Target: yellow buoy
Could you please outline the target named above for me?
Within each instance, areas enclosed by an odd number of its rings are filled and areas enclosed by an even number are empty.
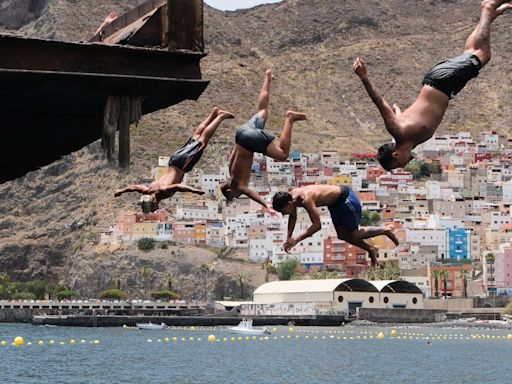
[[[96,344],[100,344],[100,341],[98,340],[94,340],[94,342],[92,343]]]
[[[277,328],[275,327],[273,327],[271,331],[273,333],[277,332]]]
[[[77,342],[73,339],[72,338],[69,342],[70,345],[75,345],[76,343]]]
[[[62,341],[58,343],[62,346],[66,344]]]
[[[39,340],[37,344],[40,346],[43,346],[44,345],[44,341],[40,340]]]
[[[512,334],[508,334],[507,337],[508,340],[512,340]]]
[[[217,339],[215,335],[209,335],[208,337],[208,341],[211,342],[215,342]]]
[[[385,337],[383,332],[379,332],[376,337],[378,339],[384,339]]]
[[[0,345],[4,346],[8,344],[7,343],[5,340],[2,340],[0,343]]]
[[[49,340],[48,344],[50,345],[54,345],[55,343],[55,341],[53,340]]]
[[[398,334],[397,330],[396,329],[392,329],[390,333],[390,334],[392,337],[396,337]]]
[[[165,338],[164,339],[165,342],[169,342],[171,340],[167,337]]]
[[[288,332],[294,332],[294,329],[291,327],[289,327],[288,330]]]
[[[15,338],[13,342],[13,345],[18,346],[22,346],[24,345],[24,341],[23,337],[19,336],[15,337]]]
[[[85,344],[86,342],[86,340],[85,339],[81,339],[80,342],[80,344]]]
[[[236,341],[236,338],[235,337],[231,337],[230,340],[231,341]]]
[[[173,337],[172,340],[173,342],[177,342],[178,338],[177,340],[177,337]]]

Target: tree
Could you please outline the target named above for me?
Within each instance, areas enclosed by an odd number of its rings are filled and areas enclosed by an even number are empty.
[[[261,269],[264,269],[265,271],[265,282],[269,282],[270,274],[274,274],[274,276],[277,272],[275,267],[273,266],[271,261],[270,258],[266,258],[264,262],[262,264]]]
[[[469,270],[465,269],[461,269],[459,273],[459,277],[462,279],[463,291],[463,297],[466,298],[467,298],[467,280],[469,276],[470,273]]]
[[[300,264],[298,260],[296,259],[287,259],[278,265],[277,270],[277,274],[279,278],[279,280],[291,280],[294,273],[299,266]]]
[[[204,283],[204,301],[207,302],[207,289],[208,277],[210,270],[211,269],[209,265],[203,262],[200,266],[200,270],[203,275]]]
[[[164,285],[167,285],[167,289],[168,291],[172,291],[173,285],[175,283],[176,279],[173,277],[172,277],[170,273],[166,272],[165,272],[163,276],[163,279]]]
[[[162,290],[154,292],[151,293],[151,297],[155,300],[163,300],[161,299],[170,300],[175,300],[178,298],[178,294],[169,290]]]
[[[337,279],[341,278],[341,272],[339,271],[335,271],[321,270],[323,271],[318,271],[311,274],[311,279],[313,280],[332,279]]]
[[[127,293],[121,290],[115,289],[110,289],[103,291],[100,296],[101,299],[109,299],[126,300],[127,298]]]
[[[148,296],[150,289],[150,284],[149,277],[151,273],[151,271],[149,267],[145,266],[143,266],[140,270],[139,272],[143,279],[144,279],[144,283],[145,289],[144,287],[146,297],[148,297]]]
[[[387,261],[383,267],[371,267],[367,269],[367,276],[369,280],[398,280],[400,277],[400,271],[399,264],[395,261]]]
[[[446,270],[441,270],[440,272],[439,270],[439,275],[442,280],[443,280],[443,284],[444,298],[447,299],[447,283],[448,271]]]
[[[362,215],[361,221],[360,224],[362,226],[369,226],[371,222],[371,216],[369,211],[367,210],[363,210]]]
[[[438,270],[432,270],[431,273],[432,277],[434,281],[435,291],[435,295],[436,299],[439,298],[439,281],[440,271]]]
[[[12,297],[13,300],[36,300],[36,295],[30,292],[16,292]]]
[[[235,278],[236,281],[238,286],[240,287],[240,297],[243,301],[244,297],[244,288],[246,280],[245,274],[243,273],[239,273]]]
[[[77,298],[80,296],[78,292],[72,290],[66,289],[65,290],[59,291],[57,295],[57,298],[60,300],[68,300],[72,299]]]
[[[381,215],[377,212],[371,212],[370,219],[371,225],[375,225],[379,223],[380,223],[381,219]]]
[[[416,180],[421,178],[421,167],[420,162],[419,162],[415,160],[411,160],[403,169],[411,173],[414,179],[416,179]]]
[[[138,240],[137,245],[138,249],[142,250],[143,251],[148,252],[154,249],[155,247],[155,240],[151,238],[140,238],[142,239]]]

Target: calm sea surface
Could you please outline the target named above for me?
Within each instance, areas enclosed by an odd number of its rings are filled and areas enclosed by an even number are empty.
[[[421,328],[397,328],[400,338],[390,338],[391,328],[346,327],[342,328],[317,328],[295,327],[291,333],[287,327],[280,327],[266,340],[231,340],[231,336],[224,327],[192,330],[173,329],[154,331],[117,328],[51,328],[27,325],[0,324],[0,341],[7,340],[7,345],[0,345],[0,383],[94,383],[321,383],[437,383],[481,383],[512,384],[512,340],[507,340],[506,335],[512,331]],[[15,336],[24,336],[25,345],[17,348],[11,344]],[[215,334],[220,342],[208,342],[207,337]],[[385,332],[385,339],[376,339],[377,332]],[[38,340],[44,340],[44,347],[37,344]],[[73,338],[77,344],[69,344]]]

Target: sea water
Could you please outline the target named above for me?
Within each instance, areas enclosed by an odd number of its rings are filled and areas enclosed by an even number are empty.
[[[7,341],[0,348],[0,383],[16,384],[45,383],[124,383],[305,383],[450,383],[483,383],[512,384],[512,340],[506,339],[511,330],[412,328],[396,328],[397,334],[389,327],[350,327],[328,328],[306,327],[277,327],[271,335],[250,337],[231,335],[225,327],[203,328],[171,328],[164,330],[151,331],[123,328],[94,328],[50,327],[13,324],[0,324],[0,341]],[[24,346],[12,346],[15,336],[24,337]],[[208,341],[209,335],[214,335],[218,341]]]

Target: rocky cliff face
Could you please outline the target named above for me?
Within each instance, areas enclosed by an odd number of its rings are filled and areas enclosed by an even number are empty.
[[[7,29],[16,30],[40,17],[50,0],[2,0],[0,3],[0,27],[2,26]]]
[[[190,292],[191,297],[201,297],[203,279],[198,267],[203,261],[215,267],[207,282],[209,287],[233,296],[237,289],[232,280],[240,272],[245,272],[253,287],[263,282],[263,273],[258,266],[240,261],[240,255],[222,260],[212,251],[187,248],[160,249],[146,254],[133,248],[111,249],[98,246],[99,234],[114,222],[119,209],[135,208],[136,198],[128,195],[116,200],[111,196],[116,188],[148,178],[158,156],[169,154],[186,139],[190,131],[217,105],[235,112],[237,118],[222,125],[197,167],[205,169],[211,164],[226,160],[236,126],[242,123],[253,113],[264,70],[274,68],[276,79],[272,87],[270,120],[267,128],[275,133],[280,131],[287,108],[302,109],[308,113],[309,121],[297,127],[293,134],[293,149],[316,152],[322,148],[337,148],[345,157],[354,151],[372,150],[388,139],[380,121],[380,116],[351,70],[351,64],[357,55],[365,58],[375,85],[389,101],[406,106],[413,101],[419,89],[424,72],[437,61],[460,52],[478,17],[478,3],[472,0],[389,1],[288,0],[280,3],[237,12],[223,13],[207,7],[205,11],[205,38],[209,55],[202,62],[203,76],[212,83],[197,103],[188,102],[145,117],[140,125],[132,130],[132,160],[130,172],[124,173],[106,163],[97,143],[17,180],[0,185],[0,270],[20,279],[41,278],[67,284],[89,296],[115,284],[116,276],[121,276],[125,286],[135,293],[143,292],[144,282],[139,272],[142,266],[151,266],[153,286],[160,284],[165,270],[179,279],[180,290]],[[511,85],[509,70],[512,47],[510,36],[510,15],[503,15],[493,26],[493,60],[450,106],[439,132],[469,130],[474,133],[491,129],[509,133],[512,126]],[[0,11],[4,33],[8,17],[2,11],[15,3],[26,4],[14,25],[22,25],[15,33],[37,37],[78,41],[88,39],[111,10],[121,12],[141,2],[136,0],[81,1],[49,0],[38,17],[28,2],[0,0]]]

